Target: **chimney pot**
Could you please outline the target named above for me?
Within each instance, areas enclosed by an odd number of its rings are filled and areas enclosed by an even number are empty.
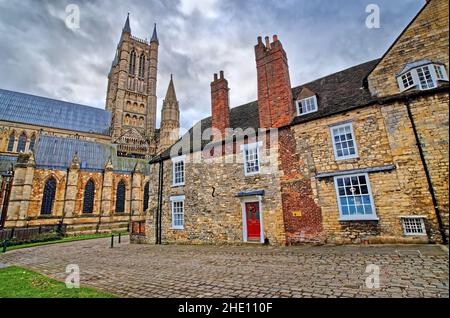
[[[267,48],[270,49],[270,40],[268,36],[266,36],[265,39],[265,43]]]
[[[215,82],[218,78],[218,74],[216,73],[214,73],[214,80]]]
[[[224,79],[224,71],[220,71],[220,79]]]
[[[275,35],[273,35],[273,42],[274,42],[278,41],[278,37],[275,33]]]
[[[258,44],[262,44],[262,37],[260,36],[257,37]]]

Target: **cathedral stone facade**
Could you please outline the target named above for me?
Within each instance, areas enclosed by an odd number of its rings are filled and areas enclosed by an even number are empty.
[[[108,77],[108,85],[105,110],[16,92],[0,90],[0,197],[1,209],[0,228],[27,227],[46,225],[66,224],[69,232],[82,233],[116,230],[129,228],[130,222],[143,220],[148,207],[149,185],[149,159],[167,148],[178,139],[179,121],[179,110],[173,80],[170,81],[162,112],[161,130],[156,129],[156,96],[158,53],[159,42],[155,25],[150,42],[132,36],[129,17],[127,18]]]

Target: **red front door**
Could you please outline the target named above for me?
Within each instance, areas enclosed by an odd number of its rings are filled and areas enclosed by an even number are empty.
[[[260,214],[259,203],[257,202],[248,202],[246,203],[245,203],[247,223],[247,236],[248,240],[260,240]]]

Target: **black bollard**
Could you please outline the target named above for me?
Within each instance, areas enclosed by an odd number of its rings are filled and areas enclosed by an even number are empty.
[[[110,248],[113,248],[114,246],[114,234],[112,234],[111,239],[111,244]]]
[[[118,241],[120,245],[121,243],[121,233],[119,233],[118,236],[119,236],[119,240]]]
[[[9,240],[4,240],[3,244],[2,253],[5,253],[7,249],[8,241]]]

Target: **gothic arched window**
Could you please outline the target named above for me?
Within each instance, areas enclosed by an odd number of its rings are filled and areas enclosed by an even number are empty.
[[[93,213],[94,203],[95,185],[93,181],[89,180],[86,185],[84,191],[83,211],[83,213]]]
[[[140,56],[139,63],[139,76],[140,78],[144,78],[145,72],[145,56],[143,52]]]
[[[137,126],[137,116],[133,116],[132,120],[132,124],[133,126]]]
[[[127,114],[125,117],[125,124],[128,125],[130,124],[130,115]]]
[[[29,149],[29,151],[33,151],[34,149],[36,139],[35,135],[33,135],[30,140]]]
[[[149,183],[148,181],[145,185],[144,190],[144,195],[143,200],[144,200],[143,204],[143,208],[144,212],[148,209],[149,193]]]
[[[25,150],[27,138],[27,136],[24,131],[19,137],[17,149],[17,152],[24,152]]]
[[[41,214],[44,215],[48,215],[52,214],[53,207],[55,199],[56,189],[56,181],[54,177],[50,177],[45,184],[43,195],[41,210]]]
[[[139,126],[141,126],[141,128],[144,124],[144,117],[140,117],[139,120]]]
[[[129,68],[129,72],[131,75],[135,75],[136,59],[136,53],[133,49],[130,54],[130,61]]]
[[[116,199],[116,213],[124,213],[125,211],[125,197],[126,189],[124,181],[123,180],[119,182],[117,186]]]
[[[11,136],[10,134],[8,144],[7,151],[9,152],[13,152],[14,150],[15,137],[14,133],[11,133]]]

